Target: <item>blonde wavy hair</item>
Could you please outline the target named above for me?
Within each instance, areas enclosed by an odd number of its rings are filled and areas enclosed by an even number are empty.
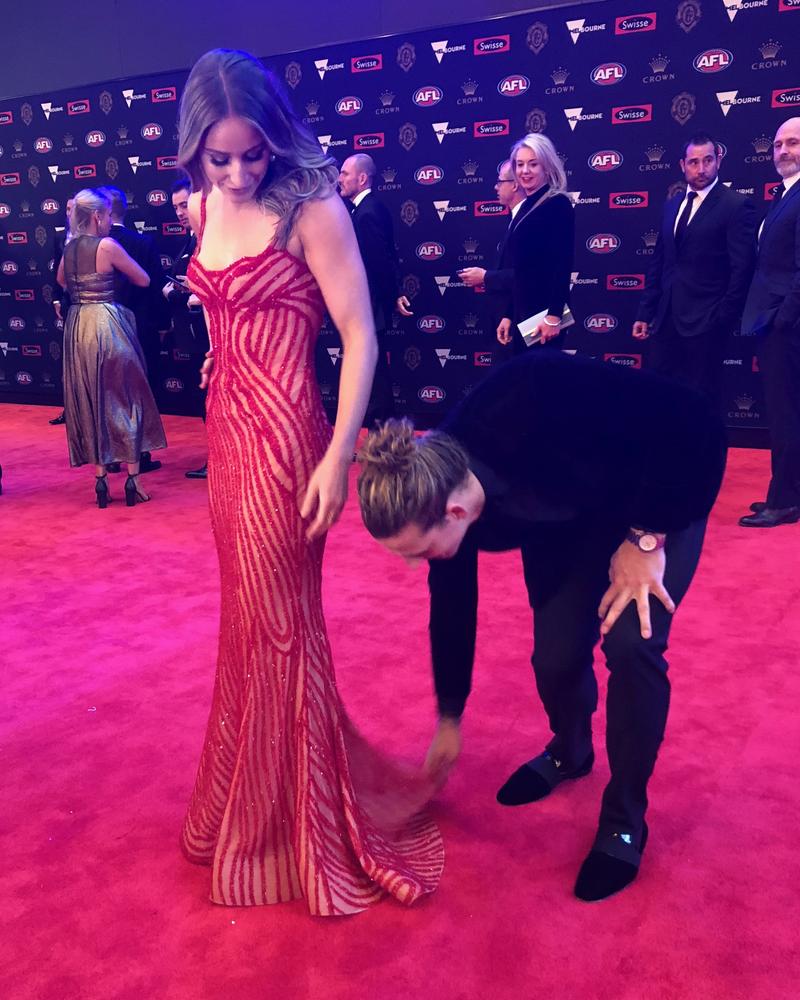
[[[546,178],[550,188],[548,197],[567,192],[567,179],[563,164],[551,140],[545,135],[538,133],[529,133],[513,145],[509,157],[516,177],[515,163],[517,154],[522,147],[526,147],[532,151],[544,168]]]
[[[73,196],[73,204],[69,216],[69,227],[70,235],[74,237],[84,234],[89,225],[94,214],[111,208],[110,199],[99,189],[83,189]]]

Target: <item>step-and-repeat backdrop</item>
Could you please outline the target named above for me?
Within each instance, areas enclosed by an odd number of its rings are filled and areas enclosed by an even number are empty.
[[[527,132],[545,132],[563,158],[578,218],[572,300],[576,321],[567,346],[612,364],[647,367],[647,348],[629,335],[656,237],[663,202],[682,180],[678,162],[682,140],[695,130],[709,130],[725,146],[722,177],[766,211],[776,180],[770,144],[777,126],[800,106],[797,34],[800,29],[800,0],[682,0],[651,5],[609,3],[547,11],[315,50],[266,60],[283,81],[299,114],[339,163],[355,151],[369,152],[378,165],[377,190],[394,214],[404,293],[412,300],[413,319],[396,318],[387,345],[398,406],[425,424],[434,423],[500,360],[489,297],[461,285],[456,272],[467,265],[492,266],[507,219],[493,192],[496,170],[514,140]],[[115,183],[130,200],[129,225],[156,238],[167,268],[186,237],[172,215],[168,190],[175,177],[176,111],[186,73],[172,73],[41,95],[0,105],[0,394],[23,401],[60,398],[62,334],[54,313],[53,242],[69,195],[81,187]],[[725,359],[726,419],[734,427],[758,427],[766,424],[753,341],[732,333]],[[159,374],[160,404],[168,412],[194,412],[197,356],[193,343],[165,341]],[[327,326],[321,332],[317,361],[320,386],[328,408],[334,410],[342,351],[336,332]]]

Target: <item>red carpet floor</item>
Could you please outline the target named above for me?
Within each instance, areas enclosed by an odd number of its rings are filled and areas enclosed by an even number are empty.
[[[591,842],[607,769],[603,752],[593,774],[537,805],[508,810],[494,804],[495,790],[518,764],[540,750],[548,734],[528,665],[530,627],[516,555],[485,557],[476,687],[466,715],[463,761],[435,806],[448,853],[441,890],[413,910],[388,901],[352,919],[312,919],[302,905],[230,910],[208,903],[209,872],[183,862],[176,843],[203,736],[213,677],[218,607],[216,559],[208,525],[205,484],[183,479],[204,457],[201,421],[169,417],[164,469],[147,477],[154,502],[131,510],[118,502],[103,512],[93,506],[91,472],[68,469],[63,428],[47,425],[54,409],[0,405],[2,641],[0,756],[3,777],[0,996],[9,1000],[235,1000],[361,998],[656,1000],[773,1000],[798,996],[798,760],[800,756],[800,525],[749,533],[735,524],[749,502],[764,495],[768,454],[733,451],[696,583],[678,614],[671,653],[674,708],[651,791],[651,837],[640,878],[627,892],[600,905],[580,904],[571,894],[575,873]],[[326,603],[343,699],[363,732],[393,752],[422,759],[434,719],[427,655],[425,575],[387,557],[360,527],[353,499],[331,536],[326,565]],[[116,476],[111,493],[122,497],[122,477]],[[602,747],[603,712],[595,728]]]

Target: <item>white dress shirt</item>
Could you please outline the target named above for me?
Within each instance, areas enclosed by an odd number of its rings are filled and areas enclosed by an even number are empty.
[[[711,185],[699,191],[695,191],[696,196],[693,200],[691,211],[687,224],[690,224],[696,213],[703,201],[713,189],[719,181],[718,176]],[[678,222],[681,217],[689,198],[689,194],[695,189],[687,188],[687,192],[680,206],[674,224],[673,235],[677,229]]]

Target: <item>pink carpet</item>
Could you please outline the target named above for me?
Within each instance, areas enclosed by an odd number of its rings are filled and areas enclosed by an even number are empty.
[[[170,416],[163,470],[145,477],[154,502],[130,510],[121,502],[123,477],[110,477],[117,502],[103,512],[94,507],[91,471],[68,469],[63,428],[47,425],[54,409],[4,405],[0,407],[2,634],[0,757],[5,790],[0,831],[4,866],[0,939],[0,996],[9,1000],[294,1000],[434,998],[438,1000],[674,1000],[770,1000],[797,996],[800,863],[797,761],[800,757],[800,525],[748,532],[735,523],[750,501],[764,497],[769,454],[734,450],[695,585],[678,614],[671,651],[673,705],[666,739],[651,787],[651,837],[640,877],[628,891],[599,905],[581,904],[570,894],[577,869],[591,842],[607,768],[603,752],[592,775],[538,804],[511,810],[495,805],[494,792],[517,765],[540,750],[548,735],[528,664],[530,625],[517,554],[484,557],[476,685],[464,722],[465,748],[459,768],[435,806],[448,854],[439,892],[410,911],[389,900],[352,919],[311,919],[301,903],[258,909],[224,909],[208,903],[209,872],[183,862],[176,843],[203,736],[213,679],[218,607],[216,558],[208,524],[205,484],[183,478],[204,457],[202,422]],[[421,760],[435,719],[426,649],[426,576],[389,557],[363,532],[352,496],[343,520],[330,536],[326,566],[326,603],[342,696],[357,724],[376,744]],[[600,747],[604,720],[601,710],[596,727]]]

